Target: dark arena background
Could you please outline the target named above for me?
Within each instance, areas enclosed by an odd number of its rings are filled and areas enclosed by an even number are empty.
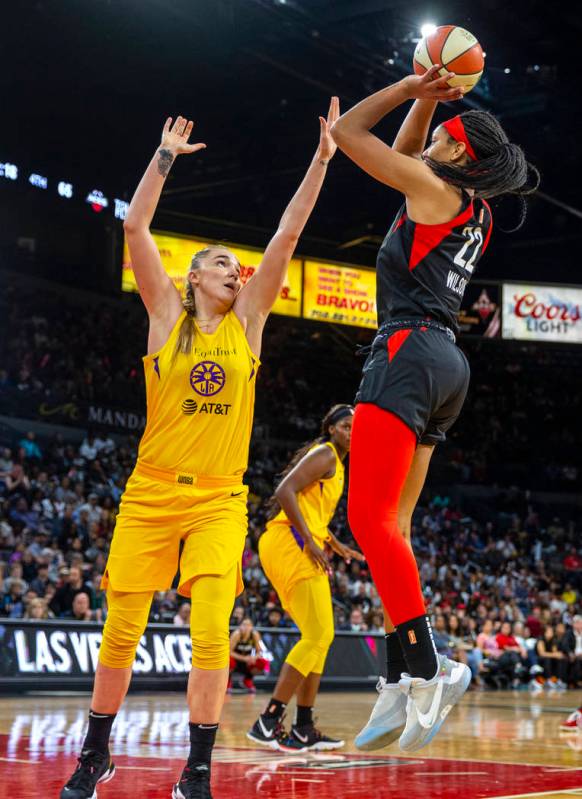
[[[370,753],[356,750],[353,739],[367,720],[386,664],[382,605],[366,563],[346,563],[329,552],[336,632],[316,708],[319,726],[346,743],[338,751],[285,753],[256,747],[244,735],[266,702],[298,632],[260,566],[258,544],[277,477],[296,449],[317,436],[320,420],[333,403],[353,403],[364,361],[354,353],[375,336],[375,256],[402,200],[396,192],[374,181],[338,151],[298,247],[264,337],[248,473],[250,522],[243,558],[244,591],[232,609],[232,630],[248,615],[262,635],[270,665],[253,687],[234,682],[226,700],[214,755],[212,789],[215,799],[252,796],[303,799],[334,797],[463,799],[582,796],[582,727],[575,712],[582,703],[582,218],[580,150],[582,119],[579,67],[582,10],[579,3],[362,0],[43,0],[8,4],[3,10],[0,81],[3,113],[0,147],[0,797],[58,797],[82,747],[107,602],[101,584],[120,500],[146,420],[142,356],[147,350],[147,317],[138,295],[123,227],[129,201],[158,142],[165,118],[181,114],[196,121],[192,141],[205,141],[207,150],[177,161],[168,177],[152,227],[165,269],[182,286],[192,254],[207,243],[226,242],[240,261],[243,281],[251,276],[315,150],[331,95],[339,96],[342,109],[411,73],[413,50],[428,25],[456,24],[475,33],[487,55],[482,80],[458,104],[439,104],[436,122],[471,108],[492,111],[542,174],[522,228],[509,234],[519,208],[513,197],[491,202],[496,223],[490,245],[463,297],[460,344],[472,367],[468,401],[445,443],[437,448],[413,520],[412,539],[438,650],[472,666],[473,683],[432,744],[409,757],[393,746]],[[189,603],[177,594],[175,589],[157,593],[135,663],[131,691],[114,724],[110,747],[118,769],[114,781],[99,788],[100,799],[169,797],[188,752],[188,711],[184,693],[190,664]],[[339,540],[354,547],[343,496],[331,526]],[[404,114],[398,109],[376,131],[391,143]]]

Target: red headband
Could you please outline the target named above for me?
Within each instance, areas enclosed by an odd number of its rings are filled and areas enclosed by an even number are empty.
[[[467,154],[472,160],[477,161],[477,157],[469,141],[460,115],[458,115],[442,123],[442,124],[449,134],[455,141],[464,143]]]

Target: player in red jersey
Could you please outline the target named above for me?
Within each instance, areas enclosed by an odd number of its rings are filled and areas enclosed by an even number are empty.
[[[335,123],[331,132],[340,149],[371,176],[404,194],[405,201],[380,249],[377,262],[377,298],[379,329],[363,371],[352,433],[349,515],[350,524],[367,560],[385,607],[387,625],[388,679],[379,685],[380,694],[369,722],[355,740],[360,748],[373,749],[399,739],[403,751],[415,751],[429,742],[470,683],[469,667],[437,655],[422,593],[417,565],[409,542],[411,514],[422,489],[432,452],[458,417],[467,392],[470,370],[464,354],[456,347],[457,317],[464,291],[489,241],[493,219],[486,198],[509,193],[521,196],[535,190],[539,177],[516,144],[511,143],[496,118],[484,111],[469,111],[438,125],[425,149],[429,127],[438,102],[461,99],[464,89],[448,87],[452,72],[439,79],[437,66],[421,76],[412,75],[360,102]],[[387,114],[408,100],[415,100],[391,148],[369,131]],[[530,171],[534,173],[536,186],[527,185]],[[522,200],[522,221],[526,211]]]

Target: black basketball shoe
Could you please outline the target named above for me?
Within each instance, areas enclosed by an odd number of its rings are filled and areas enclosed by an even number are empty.
[[[193,768],[186,766],[183,771],[179,782],[175,784],[173,788],[172,799],[212,799],[210,787],[210,768],[206,765],[200,765]]]
[[[60,799],[97,799],[96,785],[107,782],[113,778],[115,771],[115,767],[108,754],[104,754],[90,749],[82,751],[78,761],[78,766],[70,779],[61,791]]]
[[[321,733],[312,723],[301,727],[293,725],[290,733],[286,738],[282,739],[278,742],[278,749],[285,752],[310,751],[327,751],[342,748],[345,744],[344,740],[334,739]]]
[[[276,750],[279,748],[279,741],[287,737],[286,733],[283,726],[283,720],[284,716],[280,718],[270,718],[263,715],[260,715],[252,727],[247,733],[247,738],[254,742]]]

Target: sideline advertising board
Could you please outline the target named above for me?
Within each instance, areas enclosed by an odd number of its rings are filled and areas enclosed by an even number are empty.
[[[499,338],[501,334],[501,292],[499,283],[486,283],[470,282],[467,287],[463,299],[458,321],[460,331],[462,336],[471,336],[483,338]]]
[[[377,328],[376,297],[376,275],[375,271],[358,267],[332,264],[306,260],[304,264],[304,295],[303,316],[307,319],[372,328]]]
[[[219,243],[207,240],[187,238],[158,232],[151,232],[159,251],[163,266],[181,293],[184,290],[188,268],[194,254],[210,245]],[[280,295],[273,308],[273,312],[282,315],[297,317],[301,316],[302,260],[294,258],[290,262],[285,282]],[[264,252],[229,244],[224,244],[237,257],[241,266],[241,278],[244,284],[257,269],[263,256]],[[124,243],[122,277],[122,291],[138,292],[135,275],[133,271],[127,240]]]
[[[582,343],[582,289],[574,287],[510,283],[504,283],[502,291],[503,317],[502,331],[503,338],[547,342]]]
[[[69,690],[90,689],[94,678],[102,636],[102,626],[96,623],[61,620],[33,620],[2,619],[0,625],[0,692],[44,689]],[[166,624],[150,624],[139,642],[133,669],[132,685],[136,688],[172,689],[185,687],[191,665],[191,643],[189,629]],[[384,636],[377,633],[356,633],[339,631],[327,659],[323,684],[373,685],[385,661]],[[288,653],[298,640],[298,630],[284,628],[259,628],[265,645],[270,655],[270,671],[258,680],[258,684],[274,684]]]

